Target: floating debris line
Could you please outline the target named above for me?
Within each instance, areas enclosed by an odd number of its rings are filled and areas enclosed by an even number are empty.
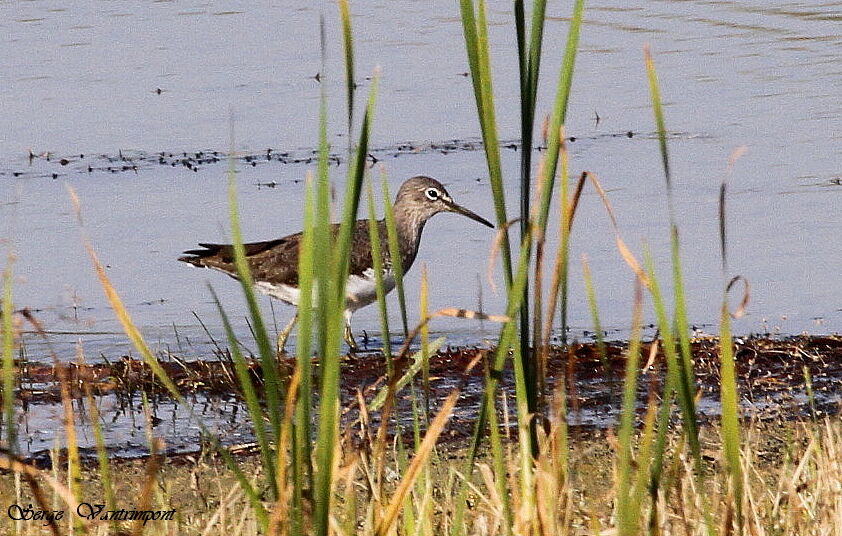
[[[0,167],[0,177],[57,179],[71,175],[138,173],[145,169],[163,166],[192,172],[228,161],[228,151],[212,150],[182,151],[159,151],[155,152],[119,150],[117,155],[109,154],[60,154],[49,151],[36,152],[31,151],[25,156],[23,165],[10,163]],[[369,149],[368,158],[373,163],[403,156],[430,154],[444,155],[483,150],[483,143],[478,137],[429,142],[405,142]],[[318,149],[309,148],[285,149],[270,148],[252,152],[238,152],[233,156],[239,167],[256,167],[272,163],[286,165],[310,165],[317,161]],[[580,140],[629,139],[656,139],[657,133],[639,133],[629,130],[581,137],[569,136],[566,141],[573,143]],[[500,148],[516,151],[520,150],[520,140],[500,140]],[[329,156],[331,164],[340,165],[347,159],[345,153],[334,153]],[[673,139],[703,138],[707,136],[673,132],[669,135]],[[261,186],[276,187],[277,183],[266,183]],[[542,151],[544,146],[537,146],[536,150]]]

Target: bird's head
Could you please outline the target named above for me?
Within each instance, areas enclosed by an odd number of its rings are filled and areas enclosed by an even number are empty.
[[[454,202],[450,195],[441,183],[432,178],[424,176],[416,176],[405,181],[401,186],[397,194],[395,202],[395,212],[405,211],[404,216],[411,220],[424,222],[435,214],[442,212],[451,212],[460,214],[489,227],[494,228],[493,224],[471,211]]]

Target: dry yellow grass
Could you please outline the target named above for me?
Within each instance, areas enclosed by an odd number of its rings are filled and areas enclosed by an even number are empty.
[[[784,535],[839,535],[842,527],[842,423],[838,416],[815,422],[743,425],[746,440],[741,455],[745,478],[745,534],[761,536]],[[386,476],[382,487],[375,486],[376,461],[367,455],[373,445],[352,448],[343,440],[339,465],[332,525],[334,534],[450,534],[454,505],[450,487],[459,476],[461,447],[442,445],[435,456],[412,470],[418,479],[412,487],[392,481],[387,475],[405,474],[408,464],[398,465],[399,453],[392,447],[382,470]],[[117,508],[136,509],[144,488],[152,484],[149,511],[176,511],[171,521],[150,520],[146,525],[118,522],[125,534],[166,535],[244,536],[258,534],[258,521],[235,477],[223,462],[209,457],[166,460],[150,482],[148,473],[158,465],[147,460],[119,461],[112,466]],[[536,511],[520,508],[519,486],[511,485],[515,529],[517,534],[617,534],[614,514],[616,445],[612,431],[571,433],[569,471],[559,471],[557,447],[548,444],[536,462],[535,483]],[[705,427],[702,434],[708,477],[706,490],[698,490],[680,437],[671,438],[661,495],[655,503],[645,501],[640,514],[640,535],[652,519],[658,526],[650,534],[677,535],[704,534],[700,498],[704,494],[719,525],[715,528],[718,534],[736,534],[733,505],[715,428]],[[487,460],[481,457],[472,476],[465,530],[470,535],[502,534],[502,507]],[[0,500],[3,506],[0,533],[26,536],[53,533],[46,520],[11,520],[21,514],[10,505],[42,510],[25,479],[7,470],[0,478]],[[59,534],[69,534],[69,523],[77,506],[68,507],[68,489],[53,484],[67,481],[66,470],[44,471],[26,469],[40,486],[41,499],[50,509],[66,511],[56,525]],[[101,503],[103,491],[95,465],[82,469],[80,502]],[[241,467],[256,484],[263,477],[259,456],[240,459]],[[111,523],[88,520],[79,534],[114,534]],[[509,479],[518,480],[517,449],[508,449]],[[398,520],[387,531],[382,523],[397,511]],[[280,526],[277,534],[285,534],[289,527]],[[266,501],[267,509],[278,508]]]

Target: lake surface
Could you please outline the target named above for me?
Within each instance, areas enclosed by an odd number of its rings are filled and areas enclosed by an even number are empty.
[[[213,344],[196,315],[216,340],[224,339],[206,283],[214,286],[248,347],[248,328],[238,286],[228,277],[175,262],[175,257],[198,242],[227,240],[226,162],[183,165],[184,153],[200,160],[229,148],[233,118],[235,146],[240,155],[290,154],[286,159],[237,160],[242,227],[247,240],[265,240],[300,230],[304,174],[313,169],[320,85],[319,18],[324,13],[329,48],[327,69],[320,77],[328,93],[332,150],[342,156],[347,145],[340,43],[335,5],[301,0],[278,2],[157,1],[142,7],[133,2],[52,2],[35,0],[0,5],[0,114],[4,118],[0,149],[0,238],[14,251],[15,306],[29,307],[51,332],[49,344],[62,358],[73,358],[80,343],[88,361],[130,351],[108,307],[83,248],[65,186],[73,187],[82,202],[86,230],[134,319],[152,344],[188,358],[208,357]],[[750,280],[752,293],[747,315],[733,325],[738,333],[824,333],[842,330],[839,265],[842,128],[842,2],[588,1],[568,119],[572,172],[593,171],[607,190],[626,242],[639,254],[643,241],[653,250],[661,274],[669,273],[666,198],[642,58],[643,44],[652,45],[665,103],[690,319],[700,330],[715,331],[723,279],[718,251],[717,195],[731,151],[745,145],[749,151],[734,165],[729,184],[728,213],[730,260],[728,276],[740,274]],[[422,173],[439,178],[458,202],[491,219],[493,210],[463,43],[455,1],[352,2],[359,100],[363,101],[375,65],[383,69],[372,136],[373,153],[384,165],[393,194],[405,178]],[[440,215],[428,223],[418,260],[429,269],[431,309],[452,306],[501,312],[505,302],[485,282],[485,267],[493,232],[457,215]],[[573,231],[570,321],[576,338],[591,328],[578,259],[588,255],[603,324],[611,337],[624,338],[630,323],[632,276],[616,251],[610,226],[597,196],[586,188]],[[515,143],[519,127],[514,30],[509,1],[490,3],[490,36],[501,139]],[[539,114],[549,112],[571,7],[552,3],[546,30]],[[480,344],[496,335],[495,325],[437,318],[430,327],[454,344]],[[519,151],[504,148],[503,159],[514,218]],[[355,332],[380,330],[375,306],[354,315]],[[49,349],[36,335],[26,335],[26,352],[34,360],[50,360]],[[408,303],[415,304],[420,271],[416,265],[407,276]],[[282,326],[294,310],[276,303],[273,313]],[[399,324],[395,296],[391,296],[393,330]],[[337,184],[344,179],[344,165],[333,168]]]

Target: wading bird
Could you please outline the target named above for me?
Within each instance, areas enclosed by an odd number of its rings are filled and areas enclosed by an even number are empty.
[[[491,228],[492,224],[473,212],[455,203],[442,184],[430,177],[416,176],[405,181],[397,193],[393,208],[401,265],[405,273],[412,266],[418,251],[422,232],[426,222],[433,216],[442,212],[451,212],[463,215]],[[302,237],[301,232],[273,240],[244,244],[246,258],[256,288],[267,295],[296,306],[299,302],[299,249]],[[351,331],[350,318],[355,311],[376,301],[376,285],[368,224],[369,220],[357,220],[354,225],[350,254],[344,314],[345,322],[344,339],[352,351],[358,349]],[[201,249],[187,251],[178,260],[200,267],[211,268],[237,278],[232,245],[200,243]],[[377,222],[383,262],[383,285],[388,294],[396,285],[389,252],[385,219]],[[297,313],[278,337],[278,352],[282,351],[285,342],[297,319]],[[335,237],[340,225],[332,224],[332,231]]]

